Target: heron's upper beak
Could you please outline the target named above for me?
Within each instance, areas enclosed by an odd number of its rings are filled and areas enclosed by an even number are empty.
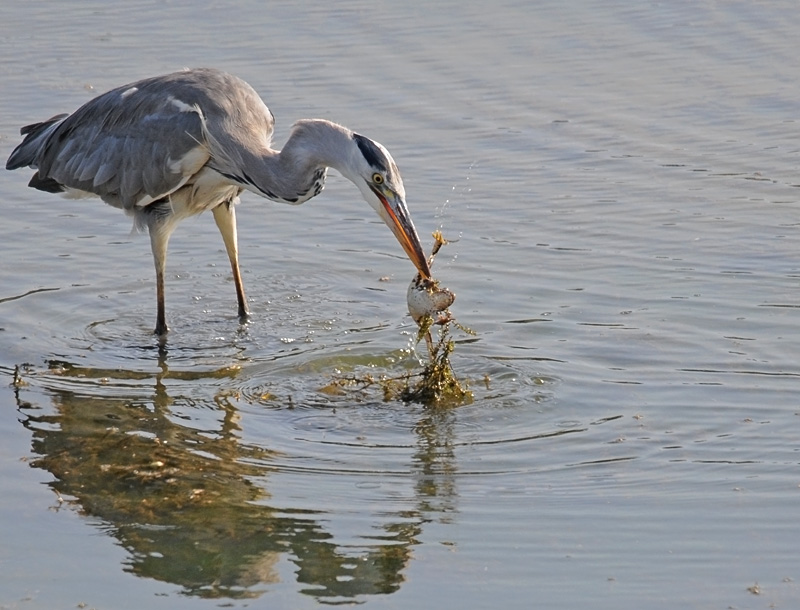
[[[380,189],[370,184],[371,189],[379,199],[382,205],[378,212],[381,217],[394,234],[408,256],[423,278],[431,279],[431,272],[427,258],[423,251],[418,235],[410,216],[404,199],[389,189]]]

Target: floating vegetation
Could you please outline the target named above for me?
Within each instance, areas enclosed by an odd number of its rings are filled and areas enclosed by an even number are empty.
[[[456,322],[448,308],[455,301],[455,294],[445,288],[440,287],[438,281],[432,278],[423,278],[418,273],[410,284],[407,295],[409,312],[419,327],[416,339],[417,346],[424,338],[427,346],[429,359],[421,373],[409,373],[399,377],[350,376],[338,379],[322,390],[331,393],[346,387],[364,389],[377,386],[382,389],[384,400],[402,400],[408,402],[417,402],[428,406],[447,407],[470,403],[474,396],[467,386],[461,384],[453,371],[449,358],[455,348],[450,329],[451,325],[468,334],[475,335],[473,331]],[[433,235],[435,241],[429,260],[430,266],[443,245],[448,243],[437,230]],[[438,340],[434,342],[431,331],[438,326]]]
[[[471,403],[474,395],[466,383],[462,384],[456,376],[449,361],[449,357],[455,346],[450,334],[450,326],[454,325],[461,330],[470,334],[475,333],[451,319],[448,323],[440,326],[438,340],[429,346],[429,360],[421,372],[409,372],[399,376],[351,375],[336,378],[319,391],[331,395],[344,395],[353,390],[366,391],[378,388],[382,393],[382,398],[386,401],[401,400],[405,402],[415,402],[434,407],[453,407]],[[430,336],[430,329],[433,324],[432,318],[428,318],[420,328],[417,338],[417,344],[426,336]]]
[[[450,363],[449,358],[455,347],[454,341],[450,338],[450,325],[453,324],[463,331],[471,334],[475,332],[460,325],[450,315],[447,321],[440,325],[439,338],[435,345],[432,340],[430,330],[434,323],[433,317],[428,316],[423,319],[417,338],[418,344],[424,336],[428,344],[429,360],[415,384],[411,384],[411,378],[407,379],[406,386],[400,394],[402,400],[437,406],[455,406],[472,402],[473,395],[471,391],[460,383],[454,372]]]

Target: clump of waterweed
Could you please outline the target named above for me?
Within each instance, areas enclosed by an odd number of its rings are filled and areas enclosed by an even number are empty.
[[[448,308],[455,301],[455,294],[445,288],[440,287],[438,281],[432,278],[423,278],[418,273],[409,286],[407,297],[409,312],[419,327],[416,339],[418,345],[425,338],[429,359],[421,373],[408,374],[398,377],[351,376],[333,381],[333,388],[355,387],[363,390],[376,385],[382,389],[384,400],[400,400],[419,403],[430,406],[455,406],[471,402],[473,397],[472,392],[461,384],[453,371],[449,358],[456,346],[450,335],[450,326],[454,325],[464,332],[474,335],[474,332],[456,322]],[[433,235],[435,241],[428,264],[432,266],[434,258],[443,245],[448,243],[437,230]],[[434,327],[438,328],[438,340],[434,342],[431,331]],[[332,387],[327,385],[325,390],[330,392]]]
[[[453,371],[449,358],[456,346],[450,334],[450,325],[454,324],[459,328],[472,334],[471,331],[451,320],[447,323],[439,326],[438,340],[428,346],[429,359],[421,372],[410,372],[399,376],[351,375],[335,379],[332,383],[322,388],[322,392],[333,395],[345,394],[350,390],[366,391],[372,388],[379,388],[384,401],[401,400],[405,402],[414,402],[433,407],[453,407],[472,402],[473,396],[467,385],[460,382]],[[430,337],[430,329],[433,324],[433,318],[423,320],[417,339],[418,344],[425,337]]]
[[[406,383],[399,397],[404,401],[420,403],[433,406],[454,406],[471,402],[473,397],[472,392],[466,387],[462,386],[455,374],[448,358],[455,348],[455,342],[451,339],[449,328],[451,324],[455,324],[464,331],[474,334],[468,329],[457,324],[451,317],[445,322],[440,324],[439,339],[434,343],[431,338],[430,331],[434,323],[434,318],[428,316],[422,320],[417,338],[418,344],[424,336],[428,342],[429,361],[414,383],[409,375],[406,379]]]

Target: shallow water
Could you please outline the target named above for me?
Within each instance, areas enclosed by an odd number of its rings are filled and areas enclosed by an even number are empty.
[[[0,172],[0,374],[5,380],[0,400],[0,608],[190,608],[211,606],[297,608],[342,602],[377,607],[451,607],[560,608],[793,608],[800,600],[797,569],[800,438],[798,431],[798,226],[798,14],[793,3],[519,3],[347,3],[326,6],[283,3],[147,3],[65,2],[0,8],[0,157],[12,151],[20,126],[69,110],[109,87],[188,65],[213,65],[243,76],[262,94],[277,118],[278,145],[296,118],[318,116],[338,121],[384,143],[401,166],[415,223],[425,242],[437,227],[453,242],[438,255],[435,274],[458,295],[453,312],[478,335],[457,334],[453,368],[474,390],[474,402],[449,410],[383,400],[380,390],[332,393],[330,380],[349,374],[400,375],[421,366],[411,346],[416,327],[405,312],[405,291],[414,269],[350,183],[332,174],[322,195],[297,209],[245,196],[239,210],[241,260],[253,318],[244,328],[236,320],[234,291],[222,245],[210,216],[184,222],[171,241],[167,287],[168,345],[160,351],[154,337],[154,281],[147,237],[132,235],[129,218],[95,200],[63,200],[25,187],[30,172]]]

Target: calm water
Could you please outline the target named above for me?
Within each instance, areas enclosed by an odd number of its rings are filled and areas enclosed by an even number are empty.
[[[333,118],[384,143],[401,165],[415,222],[425,240],[439,226],[453,241],[437,258],[436,275],[459,295],[453,311],[478,337],[459,336],[452,364],[476,394],[472,405],[440,410],[383,400],[379,389],[341,395],[325,389],[337,374],[399,375],[420,365],[409,348],[414,327],[404,308],[412,266],[352,185],[334,174],[322,196],[296,209],[246,195],[238,211],[242,264],[254,321],[239,328],[227,260],[210,216],[181,225],[171,242],[167,296],[172,331],[165,356],[154,344],[154,276],[147,237],[131,235],[129,219],[96,200],[70,201],[25,188],[30,171],[0,172],[0,457],[0,609],[301,607],[350,602],[376,608],[796,608],[800,602],[800,405],[799,178],[800,16],[793,2],[621,2],[381,3],[213,2],[82,2],[6,5],[0,11],[0,158],[17,144],[19,126],[73,109],[99,92],[138,78],[191,65],[216,65],[246,78],[264,97],[278,119],[277,144],[297,117]]]

